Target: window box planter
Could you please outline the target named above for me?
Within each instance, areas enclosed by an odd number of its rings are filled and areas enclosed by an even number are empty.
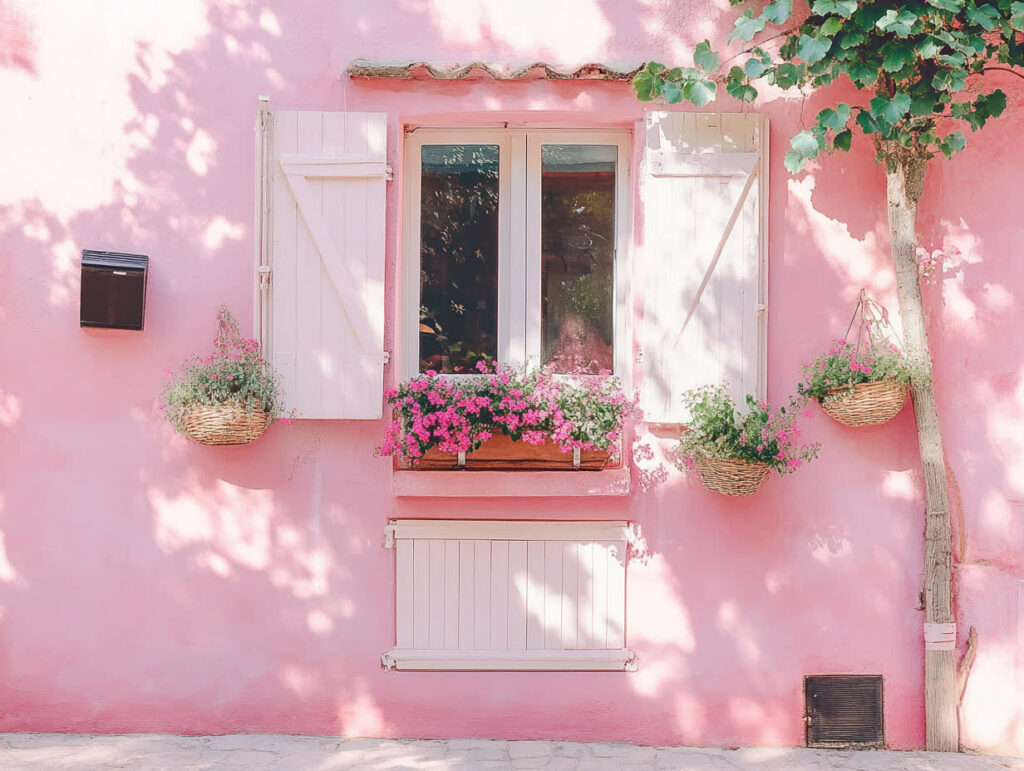
[[[521,441],[515,441],[503,434],[498,434],[483,442],[477,450],[467,453],[461,459],[459,454],[442,452],[435,447],[428,450],[414,468],[418,470],[448,471],[455,470],[479,471],[514,470],[533,471],[569,471],[576,470],[601,471],[608,465],[611,455],[610,450],[587,450],[563,452],[560,447],[548,439],[542,444],[536,445]]]
[[[844,425],[853,427],[879,425],[889,421],[901,411],[906,403],[909,391],[908,386],[892,378],[831,389],[821,400],[822,409],[835,420]]]

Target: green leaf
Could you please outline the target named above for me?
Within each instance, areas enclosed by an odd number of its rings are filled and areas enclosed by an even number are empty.
[[[708,40],[704,40],[695,47],[694,54],[694,61],[697,66],[705,71],[714,71],[719,66],[719,55],[711,49],[711,45]]]
[[[848,69],[848,75],[856,84],[862,87],[870,85],[878,79],[879,75],[878,68],[868,63],[858,60],[851,63]]]
[[[982,27],[985,31],[990,31],[997,26],[999,19],[999,11],[995,8],[988,5],[976,6],[972,3],[966,7],[966,18],[969,23],[976,24]]]
[[[797,55],[807,63],[813,63],[823,60],[831,46],[832,40],[828,38],[819,38],[801,34],[797,44]]]
[[[927,0],[927,3],[933,7],[952,12],[956,12],[963,9],[965,4],[965,0]]]
[[[726,90],[729,95],[743,102],[752,102],[757,98],[758,92],[753,86],[742,82],[733,81],[729,81],[726,86]]]
[[[793,150],[805,156],[812,157],[816,156],[820,149],[818,140],[813,133],[807,130],[803,130],[797,134],[792,138],[790,143]]]
[[[819,30],[819,34],[830,37],[834,36],[842,27],[842,22],[837,16],[830,16],[824,21]]]
[[[649,69],[646,68],[639,71],[634,77],[632,81],[632,86],[639,101],[650,102],[656,97],[654,78]]]
[[[851,114],[851,106],[846,103],[840,103],[834,108],[827,108],[818,113],[817,119],[817,123],[822,126],[837,132],[842,131],[850,120]]]
[[[851,17],[858,7],[858,0],[816,0],[812,6],[812,13],[819,15],[824,15],[836,13],[845,18]]]
[[[859,45],[867,38],[864,32],[860,30],[852,30],[847,32],[840,38],[839,42],[842,49],[847,50]]]
[[[858,115],[856,120],[865,134],[879,133],[880,129],[880,126],[870,114],[867,110],[862,110]]]
[[[932,85],[936,90],[943,91],[955,92],[963,90],[966,86],[966,82],[968,73],[966,71],[957,69],[943,69],[938,71],[932,81]]]
[[[717,92],[717,86],[713,81],[707,80],[696,80],[685,83],[683,87],[683,97],[698,107],[704,106],[715,99]]]
[[[662,87],[661,94],[667,104],[675,104],[681,101],[683,97],[683,91],[679,84],[671,81],[666,81]]]
[[[884,96],[876,96],[870,100],[870,113],[876,120],[880,119],[891,124],[897,123],[910,111],[911,99],[907,93],[897,93],[890,99]]]
[[[845,130],[835,135],[833,140],[833,144],[836,149],[846,152],[850,150],[852,139],[852,132],[849,130]]]
[[[928,59],[933,58],[941,48],[941,42],[930,36],[920,40],[916,46],[916,50],[923,58]]]
[[[746,75],[751,78],[761,77],[768,68],[761,59],[750,59],[745,64],[744,70]]]
[[[785,156],[784,163],[787,170],[793,173],[797,173],[803,169],[808,159],[804,156],[794,150],[788,150]]]
[[[876,26],[883,31],[890,31],[900,37],[905,37],[911,34],[913,26],[918,19],[917,15],[909,11],[898,11],[890,8],[876,23]]]
[[[789,88],[798,84],[804,72],[802,65],[798,66],[788,62],[779,65],[776,70],[776,82],[779,87],[784,88]]]
[[[1005,110],[1007,103],[1007,96],[1002,90],[996,90],[987,96],[987,105],[989,113],[993,117],[999,117]]]
[[[887,72],[897,72],[915,61],[915,55],[914,51],[898,43],[890,41],[885,43],[879,48],[879,52],[883,57],[882,69]]]
[[[1009,23],[1014,30],[1020,31],[1024,31],[1024,2],[1018,2],[1020,1],[1011,3],[1010,9],[1011,17],[1010,15]]]
[[[792,0],[776,0],[763,8],[762,17],[770,23],[778,25],[787,22],[792,14]]]
[[[938,147],[948,160],[953,154],[965,148],[967,144],[966,138],[961,132],[957,131],[949,135],[939,142]]]
[[[738,37],[743,41],[749,41],[758,33],[765,29],[766,21],[763,17],[754,18],[753,11],[748,9],[743,15],[737,18],[732,32],[729,36],[727,42],[731,42]]]
[[[922,93],[911,95],[911,102],[910,111],[912,116],[919,117],[927,115],[933,112],[936,105],[936,101],[934,96]]]
[[[963,53],[955,52],[952,54],[939,54],[936,58],[937,61],[945,65],[955,67],[962,67],[967,64],[967,60]]]

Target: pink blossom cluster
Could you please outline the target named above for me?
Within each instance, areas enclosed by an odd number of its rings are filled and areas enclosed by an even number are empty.
[[[556,375],[548,369],[527,371],[479,361],[476,376],[455,378],[428,371],[388,391],[387,397],[394,410],[394,419],[387,427],[379,453],[396,456],[414,464],[432,447],[446,453],[471,452],[499,432],[515,440],[539,446],[551,440],[563,451],[607,449],[619,441],[624,421],[635,410],[635,402],[623,393],[617,379],[606,371],[596,375]]]

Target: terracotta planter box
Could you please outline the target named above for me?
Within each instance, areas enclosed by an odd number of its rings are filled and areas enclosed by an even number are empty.
[[[562,452],[558,446],[549,440],[542,445],[534,445],[521,441],[514,441],[501,433],[483,443],[478,450],[466,454],[465,466],[461,470],[471,471],[496,470],[557,470],[566,471],[581,470],[598,471],[604,469],[610,458],[610,451],[580,451],[580,466],[573,466],[573,452]],[[412,468],[418,470],[460,470],[457,454],[440,452],[437,448],[431,448]]]

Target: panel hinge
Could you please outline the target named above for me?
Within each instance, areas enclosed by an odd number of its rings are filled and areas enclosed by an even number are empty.
[[[271,267],[267,265],[258,265],[259,286],[260,290],[266,290],[270,281]]]
[[[389,549],[395,547],[396,535],[396,524],[394,520],[389,520],[388,523],[384,529],[384,536],[383,547]]]
[[[393,181],[394,178],[393,167],[389,165],[384,165],[384,176],[386,181]]]
[[[767,313],[769,308],[767,304],[757,304],[754,309],[756,314],[760,315]]]

